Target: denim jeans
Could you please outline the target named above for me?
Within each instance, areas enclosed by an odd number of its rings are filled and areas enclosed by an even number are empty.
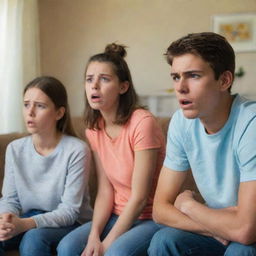
[[[188,256],[256,256],[256,244],[248,246],[240,244],[235,242],[231,242],[228,246],[224,246],[224,245],[213,238],[189,232],[188,232],[165,226],[157,232],[156,232],[151,241],[148,251],[149,256]]]
[[[147,249],[150,243],[151,239],[154,234],[159,228],[152,220],[137,220],[132,227],[113,242],[104,255],[107,256],[142,256],[147,255]],[[82,252],[86,246],[91,227],[91,222],[83,225],[71,232],[61,240],[57,248],[58,256],[80,256]],[[117,215],[112,214],[103,231],[101,236],[101,240],[103,240],[111,230],[118,218]]]
[[[55,250],[59,242],[66,234],[74,229],[80,225],[77,223],[71,226],[59,228],[38,228],[32,229],[24,233],[18,235],[6,241],[0,242],[0,256],[3,256],[5,251],[19,249],[21,256],[51,256],[53,251]],[[22,218],[29,217],[39,214],[44,213],[41,211],[33,210],[21,216]]]

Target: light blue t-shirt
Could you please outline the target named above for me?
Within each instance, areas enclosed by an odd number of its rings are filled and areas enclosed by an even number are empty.
[[[216,208],[223,208],[237,205],[238,191],[240,182],[256,180],[256,102],[248,100],[238,95],[235,95],[229,118],[224,126],[219,132],[210,135],[206,133],[204,127],[198,118],[194,119],[189,119],[185,118],[181,110],[177,111],[172,118],[168,132],[166,157],[163,165],[168,168],[177,171],[184,171],[191,168],[196,183],[201,194],[209,207]]]

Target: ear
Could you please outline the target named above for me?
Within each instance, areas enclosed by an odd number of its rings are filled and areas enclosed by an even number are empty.
[[[226,71],[222,73],[219,79],[221,83],[220,85],[221,85],[220,89],[222,90],[220,91],[227,91],[231,86],[233,82],[233,78],[234,80],[232,73],[230,71]]]
[[[64,115],[65,113],[65,107],[61,107],[55,112],[57,113],[56,117],[56,121],[60,120]]]
[[[118,93],[122,94],[126,93],[129,87],[129,82],[127,81],[123,82],[120,84],[120,92]]]

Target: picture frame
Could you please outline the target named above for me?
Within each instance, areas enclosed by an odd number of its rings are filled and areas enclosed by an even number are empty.
[[[217,33],[225,37],[229,42],[233,48],[235,52],[256,51],[256,13],[237,13],[239,14],[216,15],[213,16],[213,32]]]

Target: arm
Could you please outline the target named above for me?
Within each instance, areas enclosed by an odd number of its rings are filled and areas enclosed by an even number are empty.
[[[174,206],[175,201],[182,188],[183,183],[184,183],[187,176],[187,171],[175,171],[171,170],[164,166],[161,171],[158,183],[154,200],[153,213],[153,217],[156,222],[169,226],[187,231],[198,233],[205,235],[209,235],[207,229],[202,225],[197,223],[183,213]]]
[[[12,149],[12,144],[9,144],[6,151],[5,162],[5,168],[3,184],[2,192],[2,196],[0,200],[0,213],[12,213],[18,216],[19,215],[21,211],[21,207],[19,199],[17,193],[16,185],[13,170],[13,165],[12,163],[14,156]]]
[[[35,222],[31,219],[27,220],[24,220],[18,217],[21,211],[21,207],[19,199],[17,193],[15,180],[13,170],[13,165],[12,163],[14,156],[12,152],[12,144],[9,144],[7,148],[5,160],[5,172],[2,191],[2,197],[0,200],[0,240],[3,241],[10,239],[10,238],[35,226]]]
[[[250,244],[256,242],[256,204],[254,203],[256,195],[256,181],[249,181],[240,183],[238,198],[238,203],[237,207],[228,208],[220,209],[212,209],[198,202],[191,196],[190,192],[186,191],[179,199],[179,207],[183,213],[196,222],[201,225],[205,226],[209,231],[215,235],[231,241],[235,241],[244,244]]]
[[[149,150],[135,151],[135,161],[131,187],[131,196],[123,211],[119,217],[117,221],[108,235],[103,242],[104,252],[110,246],[112,242],[131,227],[134,222],[139,216],[143,210],[146,205],[151,188],[153,179],[154,173],[156,169],[156,164],[158,152],[158,149],[147,149]]]
[[[85,249],[82,254],[82,256],[86,255],[87,256],[93,255],[94,252],[102,252],[102,244],[100,240],[100,236],[112,212],[114,197],[114,193],[113,188],[108,179],[102,166],[99,158],[96,152],[93,152],[96,168],[97,177],[98,183],[98,189],[94,207],[92,226],[91,229],[87,245]]]

